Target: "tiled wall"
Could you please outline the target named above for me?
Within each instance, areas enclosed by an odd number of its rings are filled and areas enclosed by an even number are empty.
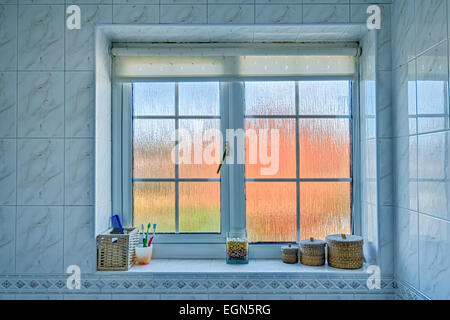
[[[367,17],[366,10],[368,3],[379,3],[382,7],[384,20],[379,46],[381,76],[390,77],[390,0],[183,0],[0,0],[0,237],[0,274],[47,274],[62,273],[68,265],[79,264],[84,272],[93,272],[95,268],[94,215],[93,203],[94,193],[94,52],[93,25],[99,23],[330,23],[364,22]],[[82,30],[66,30],[65,25],[65,7],[70,4],[77,4],[81,6]],[[429,233],[436,234],[439,230],[448,228],[443,214],[438,221],[429,214],[421,218],[421,226],[430,225]],[[421,148],[433,148],[436,144],[443,143],[442,133],[420,137]],[[422,210],[432,214],[442,202],[421,201]],[[443,172],[434,167],[419,174],[437,176]],[[441,154],[433,153],[433,158],[422,156],[417,161],[427,162],[440,159]],[[422,245],[439,252],[439,248],[423,241]],[[423,42],[421,46],[428,47],[433,43]],[[430,139],[435,144],[427,144]],[[430,263],[425,258],[422,263]]]
[[[450,2],[446,0],[394,0],[392,9],[393,69],[393,102],[395,177],[396,255],[396,278],[413,287],[432,299],[450,299],[450,170],[449,163],[450,149],[448,85],[449,77],[449,45],[448,34]]]

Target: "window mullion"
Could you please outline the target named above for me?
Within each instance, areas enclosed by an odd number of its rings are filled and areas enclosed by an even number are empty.
[[[179,121],[178,117],[179,115],[179,85],[177,81],[175,84],[175,130],[176,134],[175,155],[175,233],[179,233],[179,180],[178,182],[179,177],[179,173],[178,156],[179,158],[178,149],[178,145],[179,135],[178,137]]]
[[[231,159],[227,158],[227,162],[233,164],[229,166],[230,180],[229,186],[230,200],[229,209],[230,207],[230,233],[241,234],[246,230],[245,202],[245,163],[235,163],[235,161],[239,160],[237,155],[243,151],[238,149],[245,146],[240,146],[233,141],[228,141],[230,146],[230,156],[234,157]],[[230,84],[229,99],[229,129],[235,130],[244,130],[244,83],[241,81],[234,81]]]
[[[299,83],[297,80],[295,83],[295,101],[296,117],[295,121],[296,139],[296,177],[297,181],[296,182],[296,212],[297,234],[297,242],[301,241],[300,226],[300,180],[299,182],[300,176],[300,148],[299,125]]]
[[[226,163],[222,167],[220,174],[220,187],[221,193],[220,197],[221,225],[221,231],[222,235],[229,231],[230,221],[230,209],[229,205],[230,195],[229,183],[230,179],[229,172],[229,167]],[[229,99],[230,95],[229,93],[230,87],[230,82],[220,82],[220,122],[222,137],[226,137],[225,136],[227,129],[229,129],[229,119],[230,113],[229,111],[231,107]],[[225,148],[225,138],[222,138],[222,148],[221,152],[224,152]]]

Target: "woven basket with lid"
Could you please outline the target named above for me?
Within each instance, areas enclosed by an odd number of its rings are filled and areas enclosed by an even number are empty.
[[[313,237],[308,240],[304,240],[300,242],[300,261],[303,265],[314,266],[321,266],[325,264],[325,249],[326,243],[321,240],[315,240]]]
[[[298,246],[289,244],[290,245],[281,247],[282,253],[282,260],[284,263],[293,264],[298,263]]]
[[[331,267],[343,269],[358,269],[362,268],[363,264],[363,238],[355,235],[350,235],[341,234],[337,235],[333,235],[327,236],[326,240],[328,247],[328,263]]]

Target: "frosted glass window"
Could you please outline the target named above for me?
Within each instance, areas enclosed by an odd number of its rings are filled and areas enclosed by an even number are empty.
[[[146,119],[136,119],[134,122],[133,155],[133,178],[170,178],[174,177],[174,164],[171,157],[171,154],[175,144],[171,139],[175,129],[175,124],[174,120]]]
[[[352,171],[351,170],[351,88],[350,81],[289,81],[285,82],[245,82],[245,95],[246,163],[245,169],[246,187],[246,208],[247,230],[251,242],[290,242],[311,237],[324,239],[329,233],[350,233]],[[279,130],[279,151],[270,150],[273,143],[269,138],[269,152],[264,152],[273,163],[278,157],[278,170],[270,175],[262,174],[262,169],[269,166],[262,162],[260,151],[264,145],[259,144],[260,129],[269,133],[271,129]],[[255,145],[251,143],[251,129],[258,139]]]
[[[288,182],[246,182],[246,212],[247,232],[250,242],[292,242],[296,241],[297,228],[296,219],[296,207],[297,203],[296,190],[296,183]]]
[[[348,119],[300,119],[299,126],[300,152],[300,178],[350,178],[350,124]]]
[[[247,115],[291,115],[295,114],[295,82],[292,81],[288,82],[269,82],[245,82],[245,106]]]
[[[217,168],[221,158],[222,138],[219,134],[221,127],[220,113],[219,82],[199,82],[191,83],[174,82],[170,83],[133,83],[133,90],[133,202],[133,224],[138,225],[150,222],[158,224],[158,232],[165,233],[220,233],[220,174],[217,174]]]
[[[351,233],[351,187],[350,183],[344,182],[300,182],[300,231],[301,239],[308,239],[311,237],[318,239],[325,239],[326,236],[332,234],[347,234]]]
[[[133,182],[133,203],[134,219],[133,223],[136,227],[142,224],[146,227],[149,222],[157,224],[158,233],[173,233],[175,230],[175,183],[171,182]]]
[[[220,233],[220,182],[181,182],[179,186],[179,224],[180,222],[179,230],[183,233]]]
[[[179,174],[181,178],[220,178],[220,176],[217,172],[218,164],[221,158],[221,139],[214,134],[212,134],[213,130],[220,130],[220,120],[216,119],[199,119],[189,120],[184,119],[179,122],[180,133],[185,132],[184,137],[180,137],[180,139],[186,139],[186,141],[191,141],[191,154],[180,154],[180,159],[183,158],[179,165]],[[186,147],[184,151],[188,151]]]
[[[175,115],[175,83],[135,83],[133,93],[133,111],[135,116],[156,115]]]
[[[257,133],[258,140],[252,139],[253,135],[246,134],[246,176],[249,178],[295,178],[296,174],[296,129],[295,120],[291,119],[276,118],[274,119],[263,118],[261,119],[246,119],[245,122],[247,134],[250,130]],[[279,138],[272,134],[272,130],[277,130]],[[268,138],[261,139],[265,133]],[[270,167],[273,167],[273,175],[271,172]],[[272,150],[279,150],[273,154]],[[256,161],[252,160],[252,155]],[[267,170],[262,171],[263,167]]]
[[[350,81],[299,81],[299,113],[306,115],[349,115],[350,111]]]
[[[184,83],[179,83],[179,111],[180,115],[219,115],[220,109],[219,82],[186,82]]]
[[[220,91],[232,86],[222,86],[219,81],[150,83],[133,83],[133,181],[133,224],[138,225],[150,222],[158,224],[158,232],[178,234],[216,234],[227,231],[221,227],[221,185],[230,180],[222,180],[222,174],[232,167],[225,166],[226,170],[216,173],[221,159],[224,135],[216,135],[230,123],[243,123],[245,132],[245,186],[227,192],[245,192],[246,206],[246,228],[250,242],[293,242],[311,237],[324,239],[330,233],[351,233],[352,183],[352,148],[351,81],[299,81],[243,81],[243,91],[244,120],[239,112],[231,112],[240,105],[230,98],[230,105],[221,106],[220,95],[229,93]],[[172,158],[177,150],[179,163],[175,163]],[[176,148],[175,129],[179,129],[178,143]],[[364,167],[371,170],[370,163]]]

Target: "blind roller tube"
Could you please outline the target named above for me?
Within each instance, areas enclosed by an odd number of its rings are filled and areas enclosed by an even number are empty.
[[[284,56],[288,55],[303,56],[355,56],[359,53],[359,45],[351,43],[342,46],[328,45],[315,45],[299,44],[282,46],[269,44],[248,46],[236,46],[214,47],[202,45],[194,45],[189,47],[176,45],[158,46],[125,46],[113,47],[111,51],[113,56],[249,56]]]

